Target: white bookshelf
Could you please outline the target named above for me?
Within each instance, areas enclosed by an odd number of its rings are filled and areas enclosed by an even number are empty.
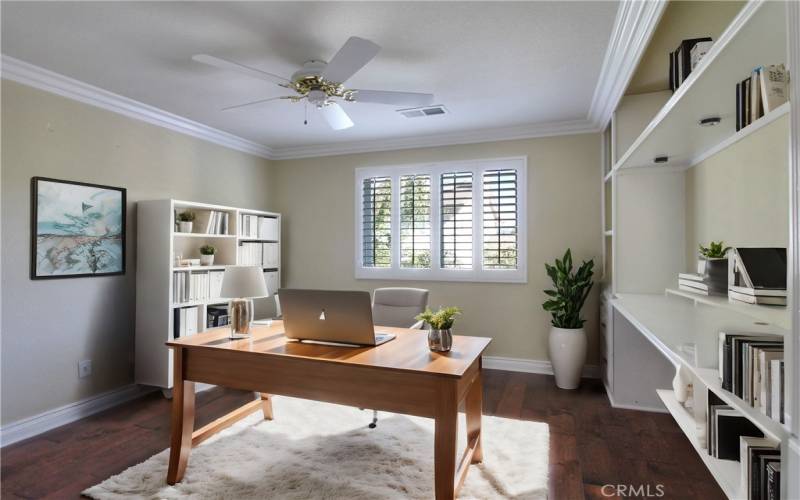
[[[670,97],[660,93],[625,97],[614,114],[610,129],[605,134],[603,161],[607,165],[610,148],[611,167],[604,166],[602,178],[604,272],[600,319],[604,383],[613,406],[670,413],[728,498],[745,498],[739,462],[710,457],[705,448],[705,415],[708,391],[716,395],[767,434],[780,441],[784,471],[800,470],[800,442],[798,438],[798,354],[797,312],[789,308],[733,303],[723,296],[703,296],[677,290],[677,273],[690,271],[696,265],[687,254],[687,230],[694,222],[687,206],[687,179],[699,163],[752,136],[757,141],[757,134],[789,113],[797,121],[797,109],[787,102],[739,131],[735,130],[735,84],[747,77],[755,66],[784,62],[793,74],[792,61],[799,61],[800,48],[788,46],[787,17],[800,18],[800,8],[782,2],[748,1],[685,82]],[[787,424],[779,423],[721,387],[718,370],[718,333],[722,331],[780,334],[785,338]],[[676,400],[672,382],[677,373],[692,384],[694,399],[688,408]],[[783,475],[781,490],[783,499],[800,498],[800,481],[788,473]],[[789,196],[789,207],[800,206],[800,189],[788,189],[774,196]],[[794,186],[798,187],[798,165],[792,165],[787,154],[786,169]],[[722,122],[715,127],[700,127],[699,119],[718,116]],[[792,215],[785,234],[791,236],[800,226]],[[789,245],[789,262],[798,263],[798,246]],[[799,304],[790,278],[790,304]],[[654,164],[653,158],[664,155],[669,157],[667,164]],[[798,150],[792,149],[792,158],[798,158]]]
[[[279,288],[281,281],[280,239],[281,217],[279,213],[178,200],[169,199],[137,202],[137,286],[135,372],[136,383],[168,389],[172,388],[172,358],[165,343],[173,339],[173,324],[174,310],[178,308],[196,308],[198,332],[207,329],[207,310],[209,306],[227,304],[227,298],[220,297],[178,302],[174,302],[173,277],[174,273],[204,273],[224,271],[227,267],[242,265],[240,245],[246,242],[277,244],[277,260],[262,267],[269,277],[268,286],[271,296]],[[192,234],[176,231],[175,214],[188,211],[198,214],[211,211],[228,214],[227,234],[209,234],[202,232],[202,225],[195,221]],[[276,219],[278,239],[251,238],[241,234],[241,215],[248,215]],[[200,259],[199,248],[208,243],[217,249],[214,266],[177,265],[176,254],[185,259]],[[256,300],[256,318],[274,315],[274,298]]]

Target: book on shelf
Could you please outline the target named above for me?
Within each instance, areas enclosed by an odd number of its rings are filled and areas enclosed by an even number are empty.
[[[196,334],[199,330],[198,319],[198,307],[193,307],[175,308],[173,312],[173,338],[177,338],[189,336]]]
[[[785,248],[751,248],[737,247],[732,249],[729,259],[728,295],[729,299],[752,304],[771,305],[786,305],[787,289],[787,257]]]
[[[771,413],[770,418],[781,423],[785,423],[784,375],[785,364],[783,359],[770,360],[770,368],[771,382],[770,386],[771,396],[771,406],[770,404]]]
[[[780,461],[779,443],[772,438],[764,437],[741,436],[740,441],[740,447],[739,454],[741,462],[740,472],[741,471],[740,483],[742,490],[747,490],[747,499],[752,500],[760,500],[764,498],[762,491],[766,491],[767,470],[767,460]]]
[[[214,328],[224,326],[229,324],[228,306],[220,305],[216,306],[207,306],[207,326],[210,328]]]
[[[766,486],[767,492],[765,499],[769,500],[780,500],[780,481],[781,463],[780,461],[767,464],[767,482]]]
[[[240,234],[242,238],[249,239],[254,239],[278,241],[280,238],[278,220],[276,217],[243,214],[241,223],[242,227]]]
[[[716,456],[716,421],[718,412],[732,410],[732,407],[722,402],[722,400],[715,394],[711,391],[708,391],[708,403],[706,415],[706,446],[708,454],[712,456]]]
[[[679,273],[678,276],[679,280],[691,281],[695,282],[704,283],[704,276],[700,274],[694,273]]]
[[[701,60],[708,52],[711,48],[714,42],[709,39],[709,40],[697,42],[690,50],[690,65],[691,71],[694,71],[697,66]]]
[[[718,358],[719,376],[722,388],[741,397],[742,346],[743,343],[766,344],[762,347],[783,348],[783,337],[779,335],[719,332],[718,337]]]
[[[754,122],[761,117],[777,108],[788,101],[788,82],[789,76],[784,64],[772,64],[757,67],[752,70],[750,76],[736,85],[736,130],[738,131]]]
[[[679,282],[679,287],[678,285],[679,290],[688,292],[693,293],[699,295],[708,296],[709,292],[707,288],[701,288],[689,285],[684,284]]]
[[[783,351],[776,349],[760,349],[758,354],[759,358],[759,366],[760,374],[759,378],[760,390],[760,395],[759,400],[761,412],[773,419],[772,404],[772,374],[771,369],[773,360],[783,360]]]
[[[733,291],[734,290],[729,290],[728,294],[728,298],[732,300],[751,304],[764,305],[787,306],[787,297],[767,296],[746,294]]]
[[[783,64],[761,66],[759,70],[760,81],[759,86],[761,90],[761,100],[763,111],[766,114],[780,106],[788,100],[788,72]]]
[[[720,459],[740,461],[740,439],[742,436],[753,437],[764,437],[763,433],[754,423],[744,416],[738,410],[730,409],[720,409],[715,412],[715,448],[716,452],[713,456]]]
[[[670,88],[673,92],[679,88],[710,48],[713,40],[709,37],[682,40],[680,44],[676,50],[670,53],[670,74],[669,76]],[[696,45],[703,43],[699,48]]]
[[[195,212],[195,227],[199,233],[210,234],[224,235],[228,234],[228,225],[229,215],[228,213],[214,210],[201,210]]]

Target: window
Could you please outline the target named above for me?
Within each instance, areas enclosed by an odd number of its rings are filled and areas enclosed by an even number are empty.
[[[400,265],[404,268],[431,268],[431,232],[430,228],[431,200],[430,186],[431,180],[429,175],[411,175],[400,176]]]
[[[459,172],[441,174],[441,217],[441,268],[472,269],[473,242],[472,177],[472,172]]]
[[[363,241],[362,251],[364,267],[391,267],[391,180],[387,177],[374,177],[363,180],[363,199],[362,203],[363,211]]]
[[[356,246],[355,273],[357,278],[461,281],[527,282],[525,215],[526,158],[507,158],[475,161],[356,169]]]
[[[490,269],[515,269],[517,265],[517,237],[518,227],[517,218],[518,214],[517,205],[517,175],[515,170],[491,170],[483,173],[483,267]]]

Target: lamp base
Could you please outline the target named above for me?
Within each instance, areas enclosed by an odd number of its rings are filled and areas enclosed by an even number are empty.
[[[252,299],[231,299],[228,305],[229,309],[230,327],[230,339],[247,339],[252,337],[251,332],[251,323],[254,317],[254,307]]]

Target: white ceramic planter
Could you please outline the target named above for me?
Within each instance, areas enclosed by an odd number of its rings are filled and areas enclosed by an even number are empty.
[[[549,338],[549,354],[558,388],[565,389],[574,389],[579,386],[582,370],[586,359],[587,341],[584,329],[568,329],[551,327]]]
[[[189,221],[190,222],[181,221],[180,220],[178,224],[179,226],[179,232],[184,233],[191,233],[193,228],[193,222]]]
[[[201,254],[200,259],[200,264],[203,266],[212,266],[214,262],[214,255],[205,255]]]

